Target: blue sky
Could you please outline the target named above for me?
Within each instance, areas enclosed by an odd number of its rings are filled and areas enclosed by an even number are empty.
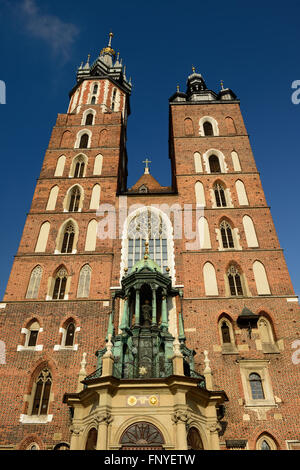
[[[107,43],[109,30],[114,31],[113,45],[123,59],[134,84],[131,101],[132,114],[128,123],[129,187],[135,182],[143,171],[143,160],[147,157],[152,160],[151,173],[164,185],[170,184],[170,171],[168,155],[168,99],[176,90],[177,83],[183,91],[192,65],[203,75],[209,88],[218,90],[221,78],[238,96],[267,199],[270,206],[281,245],[284,251],[296,293],[300,294],[299,236],[300,224],[298,213],[300,157],[299,148],[300,106],[292,103],[292,82],[300,79],[299,46],[299,29],[300,3],[296,1],[277,2],[205,1],[190,2],[153,0],[148,3],[135,1],[69,0],[0,0],[0,46],[1,56],[0,79],[6,82],[6,105],[0,105],[1,147],[1,182],[2,220],[0,234],[0,298],[4,294],[12,263],[21,237],[26,215],[30,208],[34,189],[57,114],[66,112],[68,104],[68,93],[75,83],[76,69],[90,52],[93,60]]]

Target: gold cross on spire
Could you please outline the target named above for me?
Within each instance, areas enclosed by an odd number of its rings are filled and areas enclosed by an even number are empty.
[[[142,162],[145,163],[145,169],[144,174],[149,174],[149,163],[152,163],[152,161],[148,160],[148,159],[147,157],[145,161]]]

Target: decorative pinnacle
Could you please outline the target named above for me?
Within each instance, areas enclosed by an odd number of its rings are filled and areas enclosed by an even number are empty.
[[[145,243],[145,251],[144,258],[145,260],[148,259],[149,251],[149,243],[147,240]]]
[[[111,31],[109,34],[109,42],[108,47],[111,47],[111,43],[112,39],[114,36],[114,35]]]
[[[178,84],[177,86],[177,92],[181,91],[180,90],[180,88]]]
[[[222,79],[220,83],[221,83],[221,90],[224,90],[224,84]]]
[[[192,68],[193,73],[195,73],[195,67],[193,65]]]

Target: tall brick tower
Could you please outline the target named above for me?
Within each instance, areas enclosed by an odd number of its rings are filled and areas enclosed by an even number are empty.
[[[76,86],[71,91],[68,113],[59,115],[50,140],[0,312],[1,344],[0,447],[7,449],[247,449],[292,449],[300,446],[299,413],[299,343],[298,336],[299,308],[265,197],[236,95],[222,84],[218,93],[208,89],[202,76],[193,69],[184,92],[178,90],[169,100],[169,153],[172,181],[171,187],[162,187],[150,173],[148,159],[144,173],[132,188],[127,188],[126,130],[131,86],[121,62],[112,49],[110,34],[109,44],[91,66],[89,62],[78,69]]]

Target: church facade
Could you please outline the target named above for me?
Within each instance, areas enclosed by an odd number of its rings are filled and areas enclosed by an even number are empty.
[[[147,159],[144,173],[133,187],[127,188],[127,168],[126,133],[132,84],[112,46],[110,34],[109,43],[95,60],[79,67],[76,84],[71,91],[68,112],[57,116],[3,301],[0,305],[1,349],[0,379],[1,383],[0,449],[39,450],[164,450],[286,450],[300,448],[299,405],[299,306],[265,197],[237,97],[232,90],[223,86],[216,92],[208,88],[203,77],[193,69],[184,92],[178,90],[169,98],[169,154],[171,170],[171,186],[161,186],[151,174]]]

